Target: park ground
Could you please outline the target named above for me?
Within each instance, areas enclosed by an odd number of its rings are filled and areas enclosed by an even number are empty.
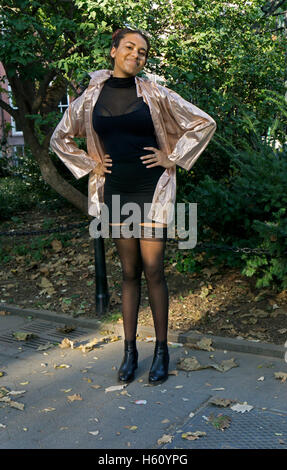
[[[285,342],[287,330],[287,290],[280,291],[270,288],[256,288],[256,280],[242,275],[240,269],[216,266],[212,257],[202,263],[199,272],[181,272],[177,269],[176,254],[178,247],[176,240],[169,240],[166,247],[165,272],[169,290],[170,301],[169,308],[169,329],[184,332],[190,330],[221,336],[238,337],[281,345]],[[46,310],[70,315],[74,318],[79,316],[89,318],[95,317],[95,294],[94,241],[89,235],[88,226],[69,232],[57,233],[39,236],[1,237],[1,264],[0,273],[1,299],[2,303]],[[12,220],[0,223],[0,232],[9,231],[28,231],[54,228],[87,221],[79,212],[71,208],[59,211],[51,210],[42,211],[35,210],[15,215]],[[121,267],[115,246],[111,239],[105,239],[106,266],[110,300],[110,308],[105,320],[121,323]],[[141,304],[138,321],[140,325],[153,326],[153,321],[148,299],[147,286],[143,275],[142,282]],[[203,258],[202,253],[197,252],[198,261]]]

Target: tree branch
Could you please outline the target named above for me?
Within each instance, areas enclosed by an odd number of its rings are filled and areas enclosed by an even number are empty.
[[[274,0],[273,1],[271,0],[271,2],[267,2],[266,4],[261,7],[261,9],[263,12],[265,17],[267,17],[271,15],[287,1],[285,0],[279,0],[276,5],[276,1]]]
[[[17,116],[17,110],[13,109],[8,103],[4,101],[0,98],[0,107],[10,114],[15,120]]]

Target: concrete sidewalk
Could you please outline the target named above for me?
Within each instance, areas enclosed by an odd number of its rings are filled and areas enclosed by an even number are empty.
[[[223,449],[262,448],[287,449],[287,383],[275,378],[274,372],[287,372],[284,347],[222,338],[213,338],[214,351],[204,351],[170,344],[170,372],[176,371],[177,375],[171,374],[164,384],[150,387],[147,382],[149,369],[152,362],[154,343],[145,341],[145,336],[154,336],[153,330],[139,328],[140,339],[138,343],[139,363],[135,381],[120,390],[109,391],[108,388],[117,385],[117,372],[123,356],[123,340],[104,342],[91,351],[85,353],[77,349],[62,349],[58,346],[42,349],[48,342],[58,344],[64,338],[84,343],[95,338],[104,339],[100,332],[100,323],[92,320],[76,319],[51,313],[20,310],[9,315],[0,316],[0,369],[4,374],[0,379],[0,386],[13,393],[5,395],[7,402],[0,402],[0,449],[185,449],[214,448]],[[213,364],[233,358],[237,365],[226,372],[221,372],[213,367],[189,372],[177,369],[178,360],[194,357],[203,365]],[[252,405],[250,411],[243,412],[212,405],[210,401],[214,396],[232,400],[236,403]],[[190,332],[183,337],[179,334],[169,335],[170,342],[193,342],[199,338]],[[16,331],[32,332],[37,336],[26,341],[17,341],[11,334]],[[217,419],[219,414],[224,416],[227,424],[221,431],[210,418],[212,414]],[[72,333],[61,333],[57,329],[65,324],[77,326]],[[206,434],[194,440],[188,440],[189,432],[201,431]],[[104,336],[120,334],[119,324],[110,329]],[[10,400],[24,404],[23,410],[12,407]]]

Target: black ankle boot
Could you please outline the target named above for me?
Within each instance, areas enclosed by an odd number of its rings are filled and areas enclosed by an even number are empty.
[[[124,352],[125,352],[123,360],[118,373],[118,380],[121,382],[131,382],[134,378],[134,373],[138,366],[138,353],[136,347],[136,340],[129,341],[125,339],[124,344]]]
[[[168,350],[167,341],[163,341],[161,342],[156,340],[156,344],[155,347],[153,360],[151,368],[149,374],[149,383],[153,385],[159,384],[164,382],[168,377],[169,354]]]

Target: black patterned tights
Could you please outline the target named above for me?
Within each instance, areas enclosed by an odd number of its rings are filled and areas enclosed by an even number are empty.
[[[138,315],[141,293],[141,284],[142,270],[144,273],[147,285],[150,305],[153,317],[156,338],[159,342],[167,339],[168,319],[168,289],[164,274],[164,254],[166,241],[162,240],[151,240],[140,238],[113,238],[120,258],[121,263],[123,280],[122,285],[122,309],[125,339],[132,340],[136,338]]]

